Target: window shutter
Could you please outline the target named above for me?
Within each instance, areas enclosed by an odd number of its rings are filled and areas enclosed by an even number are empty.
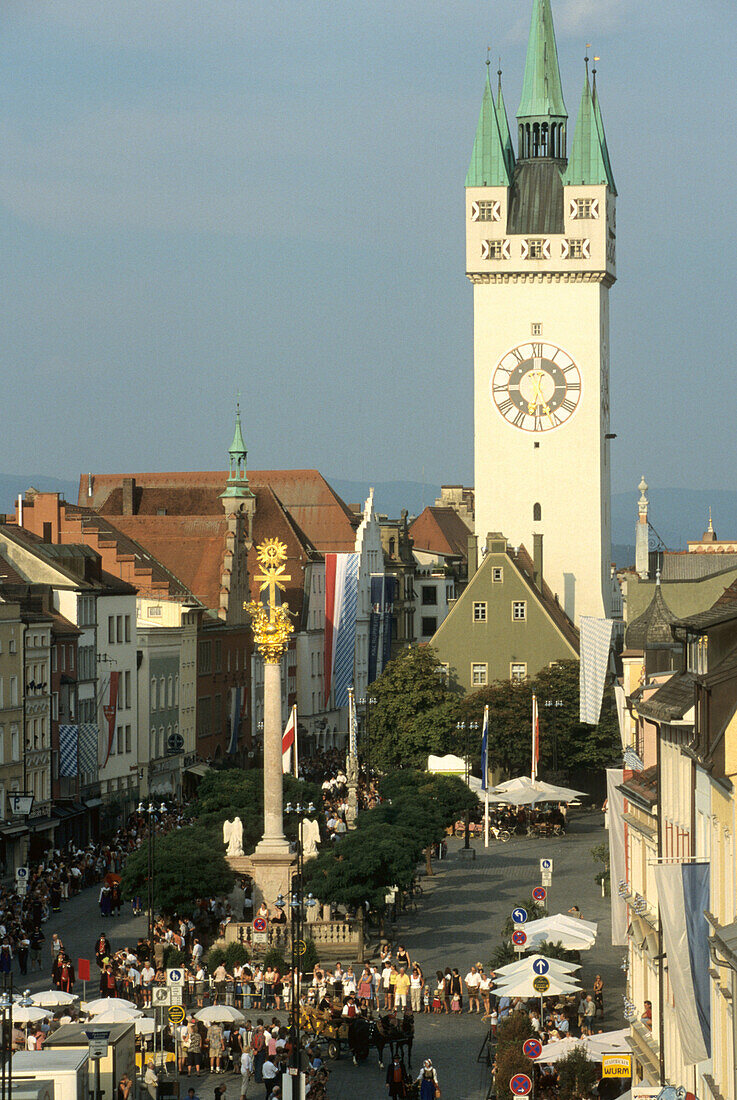
[[[569,257],[569,253],[570,249],[568,240],[564,238],[561,244],[561,255],[562,259],[566,259]]]
[[[471,220],[476,222],[479,218],[479,203],[476,201],[471,201]]]
[[[576,219],[578,212],[578,208],[576,200],[570,200],[569,207],[569,211],[571,219]]]
[[[590,259],[590,241],[586,238],[582,243],[582,250],[583,258]]]
[[[591,212],[592,218],[599,218],[599,199],[593,199],[591,206]]]
[[[523,240],[521,244],[521,259],[526,260],[529,256],[529,244],[527,240]]]
[[[542,249],[542,254],[544,259],[551,259],[551,243],[549,239],[543,240]]]
[[[511,259],[510,241],[505,239],[502,243],[502,257],[505,259]]]
[[[484,261],[490,259],[490,240],[483,240],[481,243],[481,257]]]
[[[501,205],[499,200],[494,200],[492,207],[492,221],[499,221],[501,216]]]

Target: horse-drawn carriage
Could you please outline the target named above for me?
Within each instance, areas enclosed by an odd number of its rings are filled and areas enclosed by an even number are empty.
[[[377,1050],[379,1065],[383,1066],[384,1048],[389,1047],[392,1059],[396,1051],[406,1054],[410,1066],[414,1032],[414,1019],[406,1016],[400,1023],[394,1016],[386,1015],[374,1021],[360,1015],[350,1018],[342,1015],[339,1010],[303,1005],[300,1010],[300,1028],[307,1041],[314,1044],[331,1059],[335,1060],[339,1058],[345,1045],[349,1049],[356,1065],[367,1060],[372,1048]]]

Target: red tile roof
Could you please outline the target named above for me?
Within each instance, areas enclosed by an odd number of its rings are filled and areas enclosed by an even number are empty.
[[[414,548],[448,556],[458,556],[466,560],[468,552],[468,537],[472,533],[453,507],[429,506],[410,524],[409,532],[414,541]]]
[[[119,517],[123,511],[123,482],[126,476],[135,480],[133,499],[134,513],[139,516],[156,515],[161,512],[171,515],[222,516],[223,506],[220,497],[228,475],[227,471],[112,474],[92,475],[92,496],[88,495],[88,474],[80,477],[79,504],[90,507],[104,515]],[[249,471],[250,488],[255,492],[262,488],[273,490],[298,527],[320,552],[352,552],[355,548],[355,533],[360,519],[347,506],[316,469]]]

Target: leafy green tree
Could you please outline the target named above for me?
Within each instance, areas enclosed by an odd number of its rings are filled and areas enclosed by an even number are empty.
[[[233,889],[235,875],[226,862],[223,846],[214,847],[208,831],[193,825],[158,837],[155,842],[155,870],[153,882],[154,907],[162,913],[191,912],[195,899],[225,896]],[[145,842],[141,848],[129,853],[123,870],[121,888],[124,897],[146,896],[148,877],[148,848]]]
[[[396,825],[376,822],[364,825],[344,836],[329,849],[325,849],[305,866],[306,888],[323,902],[357,908],[368,902],[371,908],[384,911],[386,891],[395,886],[406,889],[412,880],[417,862],[422,852],[421,842],[410,832]]]
[[[478,798],[459,777],[433,774],[416,770],[405,769],[395,771],[381,781],[380,788],[383,797],[389,801],[376,808],[377,820],[395,820],[399,823],[414,828],[424,841],[426,860],[426,874],[433,875],[430,857],[431,846],[438,843],[444,838],[446,828],[467,811],[478,807]]]
[[[533,1079],[534,1063],[522,1053],[522,1047],[525,1040],[535,1034],[527,1014],[515,1012],[499,1022],[496,1056],[497,1069],[495,1077],[496,1095],[499,1100],[506,1100],[512,1096],[508,1086],[510,1081],[517,1073],[525,1073]]]
[[[540,919],[545,916],[545,907],[531,897],[523,901],[517,903],[510,906],[509,915],[502,926],[501,931],[502,937],[510,938],[515,926],[510,913],[516,908],[524,908],[527,912],[529,921]]]
[[[402,767],[425,767],[428,753],[448,752],[448,739],[454,726],[458,698],[441,673],[436,651],[428,646],[410,648],[399,653],[372,685],[371,692],[376,701],[371,714],[371,764],[384,771]]]
[[[586,1051],[579,1047],[574,1049],[564,1058],[557,1061],[556,1066],[559,1081],[558,1088],[558,1095],[561,1100],[585,1100],[592,1095],[592,1089],[598,1082],[600,1078],[600,1067],[588,1058]]]

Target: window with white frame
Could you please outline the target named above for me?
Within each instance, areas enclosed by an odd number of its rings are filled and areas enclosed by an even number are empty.
[[[527,675],[527,667],[526,663],[512,663],[510,666],[510,678],[512,681],[519,682],[525,680]]]
[[[115,644],[115,616],[108,616],[108,644]]]
[[[478,215],[476,220],[481,221],[500,221],[500,202],[497,200],[480,200],[478,203]]]
[[[499,583],[503,582],[503,567],[492,567],[492,583]]]
[[[526,601],[512,601],[512,621],[526,621]]]
[[[580,198],[575,200],[575,219],[591,219],[598,216],[598,201],[591,198]]]
[[[477,601],[473,603],[473,622],[487,622],[487,601]]]
[[[485,686],[488,681],[488,663],[472,663],[471,670],[471,677],[472,685],[477,686]]]
[[[543,328],[542,323],[531,323],[531,336],[543,336]]]

